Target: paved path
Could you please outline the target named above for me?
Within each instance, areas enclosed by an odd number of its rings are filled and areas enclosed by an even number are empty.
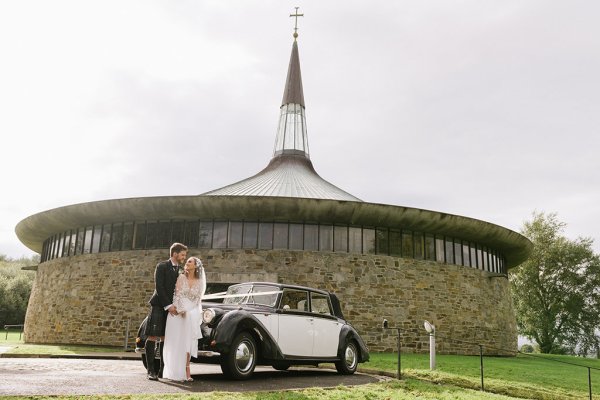
[[[72,359],[42,358],[0,358],[0,395],[77,395],[110,394],[173,393],[185,393],[219,391],[233,392],[296,389],[311,387],[333,387],[339,385],[360,385],[379,381],[377,377],[357,373],[350,376],[343,376],[333,370],[310,368],[293,368],[285,372],[259,367],[251,379],[246,381],[230,381],[224,378],[218,365],[192,364],[192,375],[195,381],[190,383],[179,383],[164,381],[155,382],[146,380],[145,370],[139,360]]]

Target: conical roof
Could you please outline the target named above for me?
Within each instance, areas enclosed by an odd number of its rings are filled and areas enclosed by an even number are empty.
[[[267,166],[256,175],[236,183],[202,194],[209,196],[272,196],[357,201],[361,200],[321,178],[315,170],[309,156],[305,111],[305,106],[300,69],[299,55],[297,42],[294,41],[292,49],[280,112],[280,116],[273,157]]]
[[[292,51],[288,68],[288,72],[282,102],[282,106],[288,104],[298,104],[305,107],[299,59],[298,46],[296,41],[293,41]]]

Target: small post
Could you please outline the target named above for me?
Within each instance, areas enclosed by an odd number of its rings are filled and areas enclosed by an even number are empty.
[[[483,355],[483,345],[479,345],[480,351],[480,366],[481,384],[481,391],[485,391],[484,386],[484,374]]]
[[[401,347],[400,332],[400,328],[397,328],[397,333],[398,337],[397,339],[398,345],[397,343],[398,351],[398,369],[397,374],[399,381],[401,378]]]
[[[127,351],[128,345],[128,341],[130,325],[130,319],[128,319],[126,325],[126,329],[124,345],[124,351]]]
[[[591,368],[589,367],[587,367],[588,371],[588,379],[589,395],[589,399],[592,400],[592,390],[591,373]]]
[[[397,349],[398,353],[397,372],[397,379],[401,380],[401,328],[399,327],[390,327],[387,319],[383,319],[383,323],[382,325],[383,329],[396,329],[397,331]]]

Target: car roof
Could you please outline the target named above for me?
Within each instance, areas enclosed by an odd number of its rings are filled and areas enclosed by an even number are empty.
[[[341,307],[339,300],[335,294],[331,292],[324,290],[297,285],[279,283],[269,282],[263,282],[258,281],[254,282],[245,282],[236,284],[229,286],[248,285],[265,285],[274,286],[280,288],[280,289],[287,288],[299,290],[304,290],[318,293],[326,295],[330,297],[333,308],[334,315],[344,320],[345,320]]]

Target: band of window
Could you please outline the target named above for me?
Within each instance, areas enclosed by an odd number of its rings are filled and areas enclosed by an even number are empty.
[[[63,232],[44,241],[41,258],[42,262],[57,258],[83,254],[118,251],[168,248],[174,242],[181,242],[191,248],[220,249],[257,249],[261,250],[280,249],[386,255],[460,265],[500,274],[507,275],[504,257],[497,252],[484,246],[455,238],[426,233],[397,229],[339,225],[258,221],[188,220],[154,221],[125,222],[84,227]]]

